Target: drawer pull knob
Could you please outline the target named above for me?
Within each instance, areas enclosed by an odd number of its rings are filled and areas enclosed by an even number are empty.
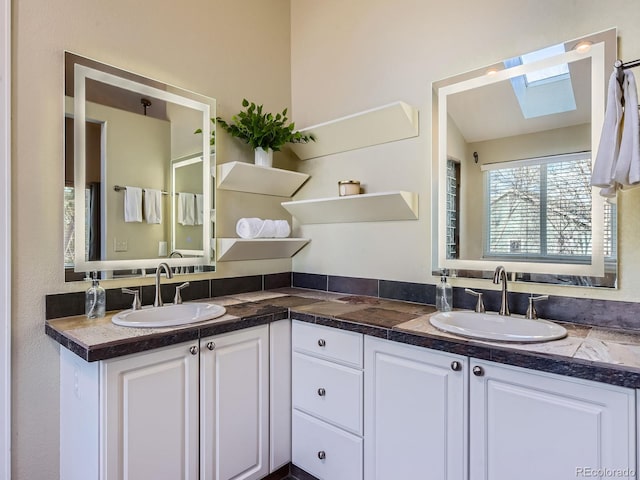
[[[212,341],[211,341],[206,344],[206,347],[211,351],[215,349],[215,343]]]
[[[479,377],[484,375],[484,369],[480,366],[474,366],[472,370],[472,371],[474,375]]]
[[[324,460],[326,457],[326,455],[325,451],[319,451],[317,455],[320,460]]]
[[[326,395],[326,392],[324,388],[319,388],[317,392],[319,396],[321,396],[322,397]]]
[[[197,354],[199,350],[197,346],[191,346],[189,350],[192,355],[196,355]]]
[[[454,371],[459,371],[462,369],[462,365],[461,362],[457,361],[453,361],[452,363],[451,361],[451,369]]]
[[[321,347],[325,347],[326,345],[326,341],[323,339],[319,339],[318,342],[318,346]]]

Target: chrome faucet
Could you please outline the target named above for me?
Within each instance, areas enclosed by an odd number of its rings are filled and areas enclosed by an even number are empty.
[[[503,266],[498,266],[494,272],[493,283],[496,284],[501,283],[501,304],[499,312],[499,315],[508,316],[510,315],[509,307],[508,302],[507,279],[506,271]]]
[[[167,263],[163,262],[158,265],[156,270],[155,283],[155,294],[154,307],[159,307],[163,306],[162,296],[161,295],[161,274],[163,269],[168,279],[173,278],[173,274]]]

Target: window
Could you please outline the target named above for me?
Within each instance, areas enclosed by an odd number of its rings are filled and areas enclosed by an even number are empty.
[[[64,264],[65,268],[73,268],[75,261],[75,241],[74,237],[75,219],[75,208],[74,187],[64,186],[64,204],[63,208],[64,214]],[[89,229],[85,229],[86,258],[89,258],[90,243],[90,233]],[[85,190],[85,197],[86,205],[90,205],[91,196],[90,194],[91,190],[89,188]],[[88,208],[85,221],[86,225],[90,225],[91,219]]]
[[[592,252],[591,225],[591,188],[590,184],[591,158],[590,152],[484,165],[486,204],[484,253],[486,257],[500,257],[517,260],[526,259],[588,263]],[[605,222],[605,255],[610,256],[615,253],[615,209],[608,204]]]
[[[446,215],[447,219],[446,236],[446,259],[452,259],[459,258],[459,197],[460,175],[460,163],[450,159],[447,162],[447,206]]]

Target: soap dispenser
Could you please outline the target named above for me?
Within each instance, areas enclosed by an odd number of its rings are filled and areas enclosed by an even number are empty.
[[[442,274],[440,283],[436,287],[436,309],[439,311],[446,312],[451,311],[453,306],[452,301],[453,292],[452,287],[447,281],[447,277]]]
[[[105,316],[106,297],[106,293],[103,287],[99,285],[99,282],[97,276],[97,272],[94,272],[92,276],[92,286],[86,291],[85,298],[85,311],[87,318],[91,319],[100,318]]]

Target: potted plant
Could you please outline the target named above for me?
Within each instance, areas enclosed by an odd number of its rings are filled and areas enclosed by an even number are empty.
[[[232,136],[240,139],[249,144],[255,150],[255,161],[256,165],[271,167],[273,151],[278,151],[287,143],[305,143],[316,140],[313,134],[303,134],[295,130],[294,122],[288,124],[287,111],[286,107],[282,112],[275,115],[263,112],[263,105],[258,105],[243,98],[242,105],[245,109],[232,117],[233,123],[228,123],[218,116],[217,123]]]

